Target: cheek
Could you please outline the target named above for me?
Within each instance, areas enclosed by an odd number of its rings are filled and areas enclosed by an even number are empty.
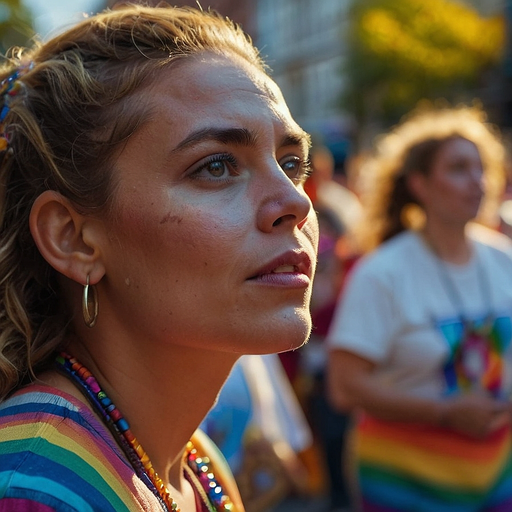
[[[462,176],[455,176],[449,181],[448,188],[448,193],[452,195],[455,201],[457,197],[463,197],[467,192],[471,185],[469,181],[466,177]]]
[[[228,259],[230,254],[239,246],[247,232],[247,219],[239,215],[227,215],[225,207],[221,209],[204,208],[183,205],[167,210],[163,209],[155,210],[135,206],[125,209],[119,218],[118,232],[122,233],[120,241],[122,249],[140,253],[143,259],[168,266],[172,262],[185,268],[189,267],[195,271],[199,270],[194,263],[203,267],[208,266],[210,261]]]
[[[455,198],[464,188],[464,184],[462,180],[456,176],[445,176],[441,179],[438,179],[434,184],[432,188],[429,193],[433,197],[443,198],[450,197]]]

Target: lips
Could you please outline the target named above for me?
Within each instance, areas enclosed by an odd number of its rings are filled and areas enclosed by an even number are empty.
[[[265,276],[280,274],[286,274],[303,275],[310,279],[312,275],[312,264],[310,256],[304,250],[299,250],[295,251],[288,251],[285,253],[272,260],[259,269],[256,273],[249,278],[251,280],[262,278]]]

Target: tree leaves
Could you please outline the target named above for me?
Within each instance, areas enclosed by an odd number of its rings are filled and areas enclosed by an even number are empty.
[[[2,0],[0,3],[0,51],[4,54],[9,49],[15,46],[26,46],[31,38],[34,36],[34,32],[31,21],[31,15],[29,9],[25,6],[21,0]]]
[[[474,87],[484,70],[497,64],[501,59],[505,42],[505,22],[502,16],[484,18],[475,10],[459,2],[447,0],[355,0],[351,11],[352,23],[348,41],[349,51],[344,73],[348,86],[342,102],[344,107],[362,124],[372,117],[387,122],[392,122],[423,98],[434,99],[441,96],[450,99],[466,94]]]

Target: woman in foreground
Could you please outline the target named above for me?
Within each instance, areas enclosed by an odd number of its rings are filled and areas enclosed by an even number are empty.
[[[307,172],[308,138],[291,117],[279,89],[267,74],[257,52],[240,28],[218,16],[190,9],[128,7],[94,16],[38,48],[13,58],[1,73],[3,158],[1,163],[0,292],[0,510],[61,511],[244,510],[237,492],[210,442],[195,430],[213,403],[233,364],[241,354],[276,352],[301,347],[310,332],[309,306],[318,227],[303,185]]]
[[[489,218],[492,204],[503,186],[503,147],[479,110],[467,108],[440,110],[415,114],[379,141],[372,174],[373,193],[369,196],[367,239],[374,250],[356,266],[342,297],[329,334],[330,354],[329,380],[332,401],[340,410],[362,410],[356,429],[356,459],[364,511],[471,512],[512,510],[511,418],[512,364],[512,252],[509,240],[491,230],[471,224],[475,218]]]

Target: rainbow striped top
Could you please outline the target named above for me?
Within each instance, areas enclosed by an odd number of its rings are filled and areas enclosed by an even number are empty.
[[[72,397],[53,388],[32,385],[0,404],[0,511],[16,511],[47,512],[51,510],[71,512],[102,511],[106,512],[143,511],[162,512],[161,504],[143,482],[139,479],[108,431],[95,417],[84,404]]]

